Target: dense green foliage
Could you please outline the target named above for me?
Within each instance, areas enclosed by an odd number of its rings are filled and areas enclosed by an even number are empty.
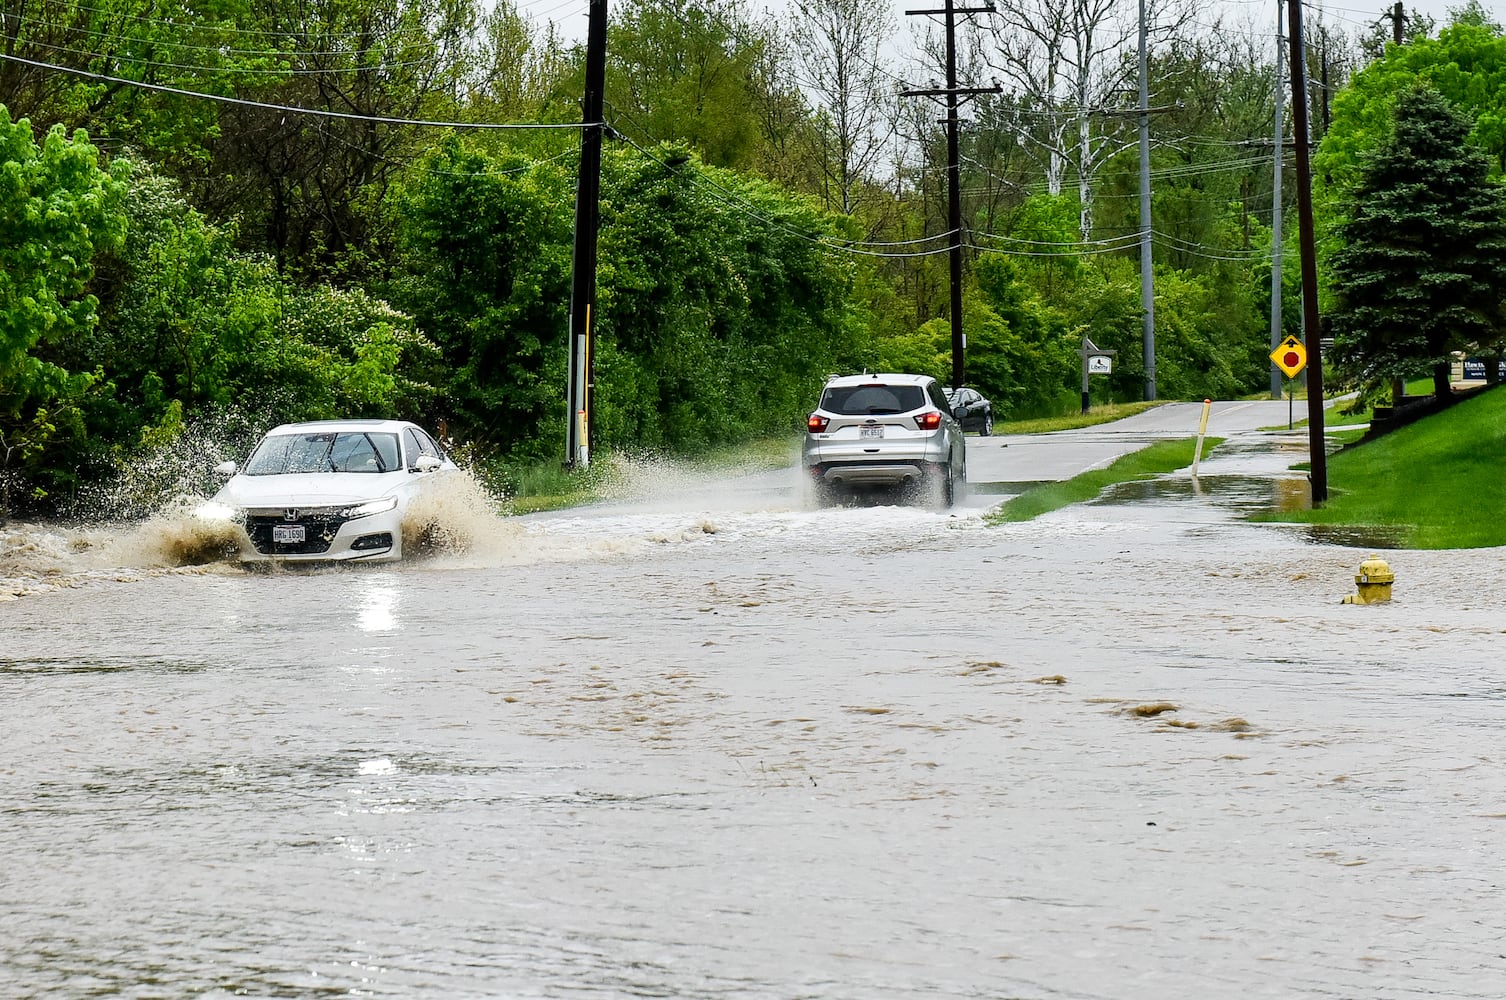
[[[0,472],[13,508],[59,509],[127,457],[206,421],[233,425],[236,441],[273,421],[340,414],[406,415],[443,429],[479,458],[527,464],[561,457],[583,55],[580,43],[529,20],[511,0],[339,0],[183,5],[162,0],[38,0],[0,21],[0,172],[9,188],[0,212]],[[797,428],[824,375],[867,366],[951,375],[943,135],[927,102],[894,96],[889,58],[898,25],[857,3],[813,2],[758,16],[744,0],[627,0],[612,5],[593,358],[593,448],[687,452]],[[1138,252],[1138,178],[1129,117],[1117,113],[1128,49],[1089,35],[1048,41],[1042,57],[1084,56],[1044,92],[1017,78],[1006,93],[978,99],[962,136],[966,374],[1008,420],[1077,410],[1083,336],[1118,352],[1113,374],[1092,379],[1095,402],[1139,400],[1145,388]],[[1270,53],[1241,33],[1160,25],[1151,62],[1157,396],[1227,397],[1266,389],[1272,206]],[[1334,61],[1334,132],[1323,144],[1332,218],[1360,152],[1377,146],[1399,82],[1426,75],[1475,122],[1473,139],[1497,156],[1499,27],[1468,11],[1434,41],[1417,30],[1346,87],[1345,66],[1360,50],[1316,26]],[[1287,270],[1285,316],[1296,317],[1296,278]],[[938,59],[934,36],[920,44],[923,61]]]
[[[1335,306],[1329,311],[1338,366],[1367,389],[1433,370],[1436,395],[1448,396],[1451,353],[1496,345],[1503,336],[1500,289],[1506,285],[1506,203],[1499,185],[1488,181],[1486,155],[1466,141],[1470,123],[1434,90],[1418,84],[1399,97],[1394,107],[1394,129],[1379,149],[1365,159],[1351,199],[1349,215],[1339,228],[1343,243],[1330,257]]]
[[[1357,72],[1350,85],[1334,97],[1332,123],[1313,162],[1319,185],[1340,197],[1355,185],[1366,155],[1376,149],[1392,129],[1393,107],[1400,96],[1410,92],[1420,82],[1426,83],[1473,123],[1469,131],[1471,142],[1487,154],[1496,175],[1506,169],[1506,38],[1499,27],[1475,20],[1457,21],[1441,31],[1436,39],[1422,38],[1403,46],[1388,46],[1383,57]]]
[[[657,157],[616,149],[604,162],[594,349],[597,446],[605,448],[686,450],[792,428],[824,374],[862,362],[848,270],[814,238],[834,224],[771,186],[689,161],[670,167]],[[402,272],[391,284],[392,301],[411,312],[438,343],[448,363],[443,382],[445,415],[456,432],[509,451],[542,447],[549,455],[562,452],[565,414],[561,394],[572,242],[571,176],[557,164],[531,162],[513,155],[494,160],[456,140],[434,152],[414,174],[398,202]]]
[[[8,501],[20,469],[53,467],[46,452],[86,436],[81,413],[85,397],[98,392],[100,377],[93,370],[68,371],[47,357],[56,346],[92,330],[97,320],[98,299],[86,290],[95,257],[119,242],[125,228],[120,206],[124,184],[99,166],[96,151],[82,132],[66,138],[62,126],[54,126],[38,146],[28,122],[13,122],[0,106],[0,501]]]

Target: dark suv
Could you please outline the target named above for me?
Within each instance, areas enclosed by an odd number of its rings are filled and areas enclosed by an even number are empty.
[[[878,488],[893,489],[948,507],[954,502],[966,481],[965,442],[962,427],[940,384],[932,377],[906,374],[867,374],[832,377],[825,385],[817,408],[808,416],[801,461],[813,485],[818,502],[828,503],[843,491]]]

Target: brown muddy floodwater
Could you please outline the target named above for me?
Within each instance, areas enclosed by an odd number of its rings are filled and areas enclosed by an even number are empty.
[[[723,491],[670,482],[661,499],[478,525],[470,552],[388,569],[245,573],[233,565],[175,566],[167,529],[0,529],[0,708],[0,997],[794,998],[1501,998],[1506,988],[1506,561],[1498,551],[1386,553],[1398,578],[1390,605],[1340,605],[1367,550],[1310,544],[1295,528],[1247,524],[1238,515],[1259,489],[1235,452],[1206,464],[1208,489],[1170,486],[995,529],[981,523],[987,496],[951,514],[881,505],[801,510],[785,476],[740,479]]]

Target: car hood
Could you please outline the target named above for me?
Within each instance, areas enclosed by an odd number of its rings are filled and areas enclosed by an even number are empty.
[[[215,496],[213,501],[234,506],[251,508],[333,506],[357,503],[386,496],[395,492],[407,481],[409,475],[405,470],[388,473],[311,473],[255,476],[235,475]]]

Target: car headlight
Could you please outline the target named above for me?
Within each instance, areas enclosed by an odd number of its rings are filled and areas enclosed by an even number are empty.
[[[237,507],[215,501],[208,501],[197,506],[193,512],[196,518],[206,521],[237,521],[243,518],[243,511]]]
[[[348,519],[358,518],[386,512],[395,509],[398,504],[397,496],[390,496],[344,508],[341,512],[344,517]]]

